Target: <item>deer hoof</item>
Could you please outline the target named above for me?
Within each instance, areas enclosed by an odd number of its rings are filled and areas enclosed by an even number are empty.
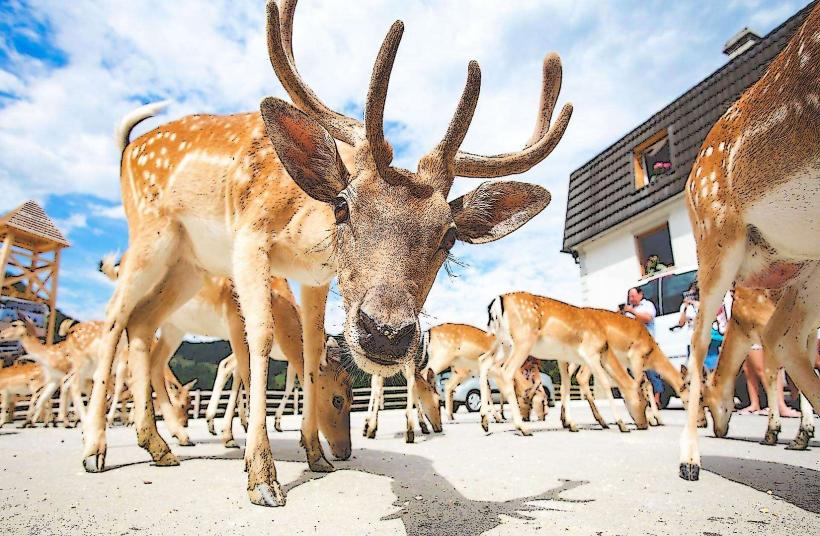
[[[235,439],[231,438],[226,441],[224,441],[224,446],[225,448],[234,449],[238,449],[239,445],[236,443]]]
[[[271,485],[264,483],[258,484],[252,489],[248,491],[249,498],[252,504],[269,507],[285,506],[286,502],[286,496],[284,491],[277,481]]]
[[[777,444],[778,438],[779,430],[767,429],[766,433],[763,439],[760,443],[762,445],[773,446]]]
[[[679,474],[680,478],[687,481],[699,481],[699,472],[700,468],[699,465],[688,463],[680,463]]]
[[[426,435],[430,434],[430,430],[429,429],[425,423],[419,423],[420,425],[421,432]]]
[[[104,454],[93,454],[87,457],[83,461],[83,466],[86,472],[91,473],[99,473],[104,471]]]
[[[708,424],[706,419],[704,418],[697,421],[697,428],[707,428]]]
[[[189,438],[185,437],[183,438],[179,438],[178,441],[179,446],[184,447],[191,447],[195,446],[195,443],[190,440]]]
[[[214,421],[213,419],[207,419],[206,421],[208,432],[212,435],[217,435],[216,432],[215,428]]]
[[[486,415],[481,416],[481,425],[485,433],[489,431],[489,421]]]
[[[369,439],[375,439],[378,428],[378,426],[377,426],[370,428],[367,432],[366,437]]]
[[[322,456],[320,457],[314,460],[308,460],[308,464],[311,471],[315,472],[324,473],[335,472],[335,467]]]
[[[279,419],[276,419],[274,422],[274,429],[278,432],[282,432],[281,425],[281,423]]]
[[[616,422],[616,423],[621,433],[629,433],[630,431],[623,421],[620,420]]]
[[[168,451],[155,461],[155,465],[159,467],[167,467],[178,466],[180,463],[176,456],[172,452]]]
[[[523,436],[527,437],[532,436],[532,432],[529,428],[525,427],[521,427],[518,429],[522,436]]]
[[[794,440],[785,448],[788,450],[806,450],[808,446],[811,435],[807,430],[801,428],[798,433]]]
[[[415,435],[413,430],[407,430],[406,433],[405,438],[405,442],[410,444],[414,443],[414,441]]]

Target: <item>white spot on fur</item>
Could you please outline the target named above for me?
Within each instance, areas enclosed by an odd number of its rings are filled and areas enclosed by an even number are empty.
[[[167,152],[167,147],[163,147],[160,149],[160,153],[161,155],[165,155]]]
[[[176,139],[176,135],[175,133],[171,133],[169,137],[170,141],[174,141]]]
[[[181,142],[179,145],[178,149],[181,151],[182,151],[186,148],[187,144],[186,142]]]
[[[701,175],[702,171],[702,167],[700,165],[696,170],[696,177],[699,177]]]
[[[800,54],[799,59],[800,67],[801,69],[806,67],[809,63],[811,59],[811,55],[807,52],[803,54]]]
[[[710,146],[706,149],[705,154],[706,157],[711,156],[711,155],[713,152],[713,148],[714,147]]]
[[[721,142],[718,147],[719,152],[723,152],[725,148],[725,142]]]
[[[138,158],[137,163],[139,166],[143,166],[147,161],[147,156],[143,155]]]

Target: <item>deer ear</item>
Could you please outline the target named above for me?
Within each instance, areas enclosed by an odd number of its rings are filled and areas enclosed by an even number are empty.
[[[499,239],[516,230],[536,215],[548,205],[551,199],[550,193],[542,187],[534,184],[511,181],[484,182],[476,189],[450,202],[451,211],[458,231],[457,238],[462,241],[477,244],[489,242]]]
[[[183,385],[183,389],[188,390],[192,389],[195,385],[197,383],[198,379],[195,378],[195,379]]]
[[[267,97],[260,103],[260,110],[266,129],[267,134],[281,162],[290,176],[304,192],[314,199],[324,202],[331,202],[346,186],[349,174],[337,152],[335,140],[321,125],[293,106],[278,98]]]

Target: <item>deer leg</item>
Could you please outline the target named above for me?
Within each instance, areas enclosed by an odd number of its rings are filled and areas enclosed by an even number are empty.
[[[223,419],[223,427],[221,436],[223,444],[225,448],[240,448],[235,440],[232,429],[233,422],[237,409],[240,392],[243,383],[240,377],[238,367],[234,369],[231,388],[228,401]]]
[[[245,462],[248,475],[247,490],[250,501],[254,504],[271,507],[284,505],[286,501],[285,491],[277,480],[277,474],[269,441],[266,422],[267,409],[266,398],[269,358],[273,346],[274,322],[272,300],[269,277],[271,270],[269,256],[269,237],[263,233],[243,231],[238,233],[234,245],[234,283],[244,321],[250,368],[248,391],[250,396],[249,411],[249,427],[246,441]],[[241,376],[246,359],[237,352],[244,350],[244,344],[242,350],[233,346]],[[232,346],[234,342],[237,320],[231,320]],[[302,306],[311,307],[303,301]]]
[[[165,278],[167,272],[179,250],[179,229],[163,221],[154,225],[144,226],[136,237],[132,237],[129,253],[121,267],[116,291],[109,305],[101,353],[94,375],[94,382],[87,415],[83,423],[83,435],[84,441],[83,464],[86,471],[97,472],[104,470],[106,450],[105,425],[105,401],[115,354],[125,327],[129,324],[132,313],[142,299],[147,295]]]
[[[127,363],[120,361],[116,365],[114,379],[114,388],[107,417],[107,425],[111,426],[114,420],[116,411],[120,401],[125,380],[125,376],[127,371]]]
[[[41,418],[47,427],[49,421],[53,421],[53,412],[50,405],[52,396],[58,388],[60,384],[58,380],[53,380],[48,382],[37,398],[34,410],[34,414]]]
[[[523,421],[515,392],[514,383],[515,374],[520,371],[521,367],[526,360],[532,347],[532,341],[519,341],[513,345],[512,350],[501,368],[500,373],[495,374],[503,397],[511,407],[512,420],[515,425],[517,430],[524,436],[531,436],[532,433],[527,425]]]
[[[490,370],[495,368],[494,361],[496,356],[492,352],[488,352],[479,357],[479,386],[481,398],[480,419],[481,425],[485,432],[489,432],[489,423],[488,416],[492,403],[492,396],[489,381],[489,374]]]
[[[181,414],[185,407],[185,401],[179,399],[175,405],[171,402],[165,380],[165,368],[169,366],[169,362],[174,352],[179,346],[185,334],[166,322],[161,328],[159,340],[155,342],[150,355],[151,379],[151,385],[155,393],[161,414],[172,436],[176,438],[180,446],[193,446],[194,444],[190,439],[183,423],[183,418]]]
[[[707,259],[700,255],[698,276],[701,302],[695,322],[689,371],[690,383],[689,397],[687,403],[687,421],[681,436],[679,476],[685,480],[694,481],[699,479],[700,461],[697,428],[697,423],[701,405],[702,383],[702,371],[705,358],[711,339],[710,334],[712,321],[735,278],[742,260],[745,247],[745,231],[726,228],[727,236],[737,236],[742,238],[732,243],[724,243],[721,247],[713,246],[718,253]],[[703,244],[699,243],[699,251],[706,245],[707,239],[716,240],[708,235]]]
[[[468,372],[462,369],[451,369],[452,371],[451,375],[448,379],[444,387],[445,395],[445,409],[450,421],[454,421],[453,400],[453,395],[455,390],[468,374]]]
[[[423,410],[421,398],[416,397],[415,401],[417,413],[417,417],[418,421],[422,434],[430,434],[430,431],[425,420],[425,416]]]
[[[228,375],[233,375],[236,365],[235,358],[231,355],[220,361],[218,367],[212,392],[206,410],[205,416],[208,430],[212,435],[216,435],[214,423],[218,410],[219,403],[222,395],[222,392],[228,380]]]
[[[704,387],[703,402],[708,409],[712,417],[714,436],[721,438],[727,436],[730,421],[734,408],[735,380],[753,342],[749,334],[740,327],[737,321],[731,321],[726,331],[716,370],[711,379]]]
[[[593,345],[597,346],[597,342],[587,345],[582,343],[579,352],[589,365],[590,371],[595,376],[595,381],[599,384],[606,395],[617,426],[622,433],[628,433],[629,429],[627,428],[612,394],[609,375],[601,364],[606,358],[606,349],[597,352],[592,349]],[[624,397],[632,397],[632,400],[626,400],[629,405],[635,405],[634,398],[639,396],[637,383],[624,371],[622,373],[630,379],[620,378],[623,383],[618,383]],[[633,414],[633,419],[643,418],[639,426],[647,427],[646,421],[645,406]],[[609,360],[610,370],[616,363],[610,353]]]
[[[411,361],[405,367],[404,373],[407,384],[407,400],[405,413],[406,417],[406,430],[405,439],[406,443],[413,443],[414,441],[415,420],[414,407],[415,400],[414,396],[415,382],[415,363]]]
[[[779,374],[779,369],[778,364],[772,361],[774,357],[768,352],[764,352],[763,380],[769,405],[767,428],[764,438],[760,443],[764,445],[773,446],[777,444],[778,436],[781,430],[781,423],[777,382]]]
[[[609,427],[606,421],[602,416],[598,408],[593,395],[591,391],[589,381],[591,377],[591,372],[589,367],[580,367],[576,377],[582,396],[586,399],[594,418],[604,430],[609,428]]]
[[[68,418],[69,405],[69,401],[68,397],[69,393],[68,381],[70,375],[66,375],[63,379],[60,386],[60,390],[59,409],[57,419],[58,421],[63,423],[64,428],[70,428],[70,422]]]
[[[288,365],[286,371],[286,377],[285,390],[276,412],[274,423],[274,428],[279,432],[281,432],[281,419],[282,417],[289,398],[294,389],[296,373],[295,367]],[[296,412],[296,408],[294,405],[294,415]]]
[[[789,450],[807,450],[810,439],[814,436],[815,430],[814,417],[814,413],[810,404],[807,398],[801,394],[800,399],[801,417],[800,426],[796,437],[786,448]]]
[[[363,433],[364,437],[374,439],[378,428],[378,415],[382,397],[384,378],[377,375],[371,375],[371,394],[369,408],[369,413],[366,419]]]
[[[578,432],[578,427],[570,415],[569,407],[571,384],[571,379],[573,372],[577,369],[577,365],[571,365],[565,361],[558,361],[560,377],[561,379],[560,392],[561,402],[560,419],[563,427],[567,429],[571,432]]]

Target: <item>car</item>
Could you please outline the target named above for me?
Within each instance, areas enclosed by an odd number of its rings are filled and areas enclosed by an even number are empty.
[[[478,412],[481,407],[481,396],[480,392],[479,381],[476,376],[471,376],[462,382],[453,392],[453,411],[457,412],[462,405],[466,407],[469,412]],[[546,394],[548,403],[551,408],[554,404],[554,387],[550,376],[542,372],[541,375],[542,384]],[[450,371],[445,371],[437,376],[436,381],[436,385],[441,401],[441,405],[444,405],[444,386],[450,375]],[[493,403],[500,403],[501,396],[496,384],[492,378],[489,381]]]

